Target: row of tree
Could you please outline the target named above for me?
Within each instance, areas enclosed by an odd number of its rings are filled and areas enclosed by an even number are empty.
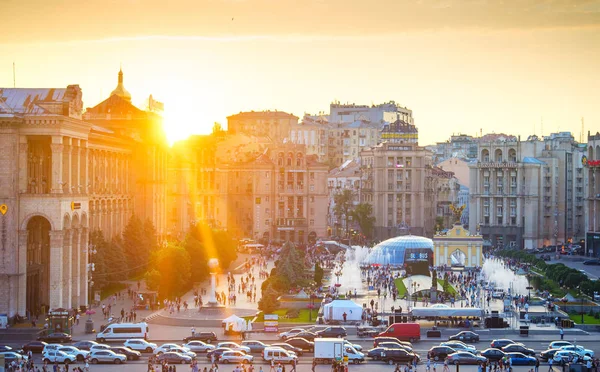
[[[356,222],[367,239],[371,239],[373,235],[373,230],[376,219],[372,215],[372,205],[368,203],[360,203],[356,205],[354,203],[355,196],[352,190],[344,189],[343,191],[334,195],[334,207],[333,212],[337,219],[345,222],[346,230],[346,235],[350,226],[349,221],[352,220]]]

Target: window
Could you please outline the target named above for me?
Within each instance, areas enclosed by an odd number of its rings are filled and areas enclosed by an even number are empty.
[[[310,226],[314,226],[314,219],[310,219]]]
[[[314,180],[315,179],[315,175],[314,172],[310,172],[309,174],[310,180]]]
[[[143,333],[142,328],[140,327],[116,327],[112,329],[115,334],[131,333],[135,333],[139,334]]]
[[[269,227],[270,225],[270,219],[266,219],[265,222],[265,226]]]

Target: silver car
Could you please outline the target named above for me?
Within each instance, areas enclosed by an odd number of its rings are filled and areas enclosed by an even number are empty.
[[[227,351],[223,352],[223,353],[219,359],[219,363],[225,364],[229,363],[233,363],[237,364],[240,363],[244,363],[244,364],[253,362],[253,356],[245,354],[241,351],[237,351],[233,350],[234,351]]]
[[[58,350],[73,356],[76,357],[77,362],[78,361],[82,361],[87,358],[90,353],[89,351],[81,350],[73,346],[64,346],[58,349]]]
[[[91,352],[90,357],[92,364],[105,363],[110,363],[119,364],[127,362],[127,357],[122,354],[118,354],[110,350],[97,350]]]
[[[188,348],[190,351],[198,353],[197,352],[205,353],[216,348],[214,346],[198,340],[194,340],[196,341],[189,341],[188,343],[184,344],[183,343],[183,347]]]

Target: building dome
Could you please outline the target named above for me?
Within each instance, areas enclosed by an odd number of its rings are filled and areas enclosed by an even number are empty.
[[[129,102],[131,101],[131,94],[124,88],[123,81],[123,73],[121,69],[118,74],[118,84],[116,88],[111,92],[111,96],[116,95],[120,97]]]
[[[369,264],[374,264],[398,266],[404,265],[405,261],[428,261],[432,258],[434,245],[432,240],[428,238],[417,236],[409,235],[407,236],[401,236],[389,239],[378,244],[371,250],[364,263]]]

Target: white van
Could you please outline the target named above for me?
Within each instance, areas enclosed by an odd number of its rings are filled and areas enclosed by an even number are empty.
[[[287,363],[292,364],[294,360],[297,360],[297,356],[281,348],[277,347],[267,347],[263,350],[263,354],[262,356],[264,361],[269,361],[273,360],[278,363]]]
[[[103,343],[107,340],[121,340],[136,339],[142,338],[148,341],[149,335],[149,329],[147,323],[143,322],[138,323],[114,323],[109,325],[101,332],[97,334],[96,339],[99,342]]]

